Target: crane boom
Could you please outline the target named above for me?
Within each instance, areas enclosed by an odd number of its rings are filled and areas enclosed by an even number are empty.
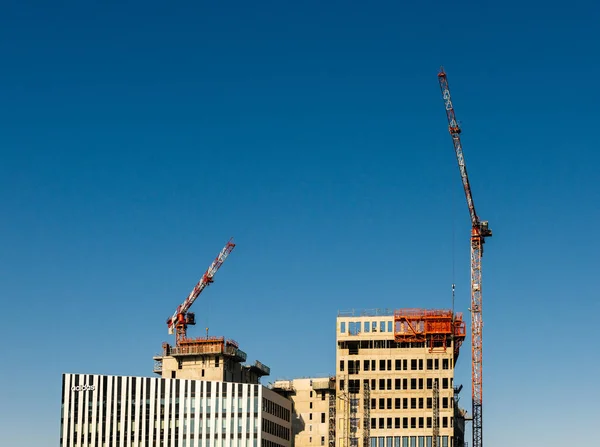
[[[492,236],[492,232],[489,228],[487,221],[480,221],[476,212],[462,149],[460,137],[461,130],[455,115],[446,74],[441,67],[438,78],[445,106],[449,129],[452,139],[472,224],[471,235],[471,336],[472,358],[472,403],[473,425],[473,447],[483,447],[482,437],[483,433],[482,424],[482,330],[483,326],[482,313],[482,282],[481,261],[485,239]]]
[[[186,319],[186,315],[194,302],[206,287],[213,282],[213,277],[224,262],[235,246],[231,238],[218,255],[182,304],[178,306],[173,316],[166,321],[171,335],[175,329],[176,333],[176,338],[178,342],[185,337],[187,324],[195,324],[194,319]]]

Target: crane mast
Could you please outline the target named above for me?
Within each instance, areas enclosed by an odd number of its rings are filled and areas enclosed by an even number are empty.
[[[472,385],[473,447],[483,447],[482,434],[482,330],[483,326],[482,313],[482,282],[481,261],[485,239],[492,236],[492,231],[488,228],[488,221],[481,221],[476,212],[465,162],[460,137],[461,130],[455,115],[446,74],[442,67],[438,77],[446,112],[449,132],[452,139],[471,220],[471,324],[472,368]]]
[[[182,304],[178,306],[175,312],[167,321],[169,335],[175,332],[177,345],[181,341],[186,338],[187,325],[195,325],[195,315],[188,311],[194,302],[206,287],[212,283],[215,274],[236,245],[230,239],[218,255]]]

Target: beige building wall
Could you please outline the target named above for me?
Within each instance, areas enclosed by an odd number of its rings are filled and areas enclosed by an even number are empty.
[[[439,380],[439,447],[452,447],[454,404],[453,378],[454,374],[454,351],[450,338],[446,349],[436,349],[434,353],[422,343],[396,343],[394,339],[394,321],[393,312],[386,315],[338,316],[336,324],[336,366],[337,400],[336,447],[431,447],[433,430],[433,380]],[[365,407],[366,399],[369,406],[368,413]],[[365,394],[367,384],[370,390]]]
[[[292,417],[293,447],[327,447],[329,443],[329,416],[330,394],[335,392],[333,379],[326,377],[319,378],[305,378],[280,381],[276,381],[271,388],[288,397],[292,403]]]

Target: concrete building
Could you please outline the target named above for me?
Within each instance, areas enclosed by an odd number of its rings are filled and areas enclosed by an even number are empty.
[[[235,383],[221,381],[78,374],[64,374],[62,379],[61,446],[122,447],[126,446],[147,447],[161,446],[178,447],[291,447],[291,401],[259,384]]]
[[[335,378],[323,377],[325,378],[305,378],[289,380],[277,380],[269,387],[274,391],[288,398],[292,403],[292,422],[293,446],[312,447],[329,446],[332,439],[330,429],[335,427]]]
[[[396,311],[370,311],[339,313],[336,324],[336,384],[337,401],[336,406],[335,447],[432,447],[433,437],[437,432],[439,447],[458,447],[463,445],[460,429],[455,433],[454,365],[459,354],[459,348],[465,337],[465,326],[462,315],[443,310],[404,309]],[[459,425],[464,434],[464,421],[459,421]]]
[[[180,340],[178,344],[174,346],[163,342],[161,354],[154,357],[154,372],[164,378],[176,378],[200,380],[213,380],[231,382],[259,384],[261,376],[270,375],[270,368],[258,361],[250,365],[245,364],[247,357],[246,353],[240,349],[238,343],[233,340],[227,340],[223,337],[213,336],[208,336],[197,338],[187,338]]]

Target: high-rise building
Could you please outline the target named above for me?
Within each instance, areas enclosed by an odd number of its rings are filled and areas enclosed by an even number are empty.
[[[183,447],[291,447],[291,401],[259,384],[237,383],[218,381],[79,374],[64,374],[62,388],[61,435],[60,446],[65,447],[114,447],[121,446],[152,447],[156,446]]]
[[[464,441],[459,438],[464,430],[454,430],[456,423],[463,428],[464,421],[455,421],[454,366],[459,354],[459,348],[465,337],[465,325],[460,314],[447,310],[404,309],[395,311],[371,311],[339,313],[336,324],[336,384],[336,447],[432,447],[435,443],[439,447],[460,447]]]

